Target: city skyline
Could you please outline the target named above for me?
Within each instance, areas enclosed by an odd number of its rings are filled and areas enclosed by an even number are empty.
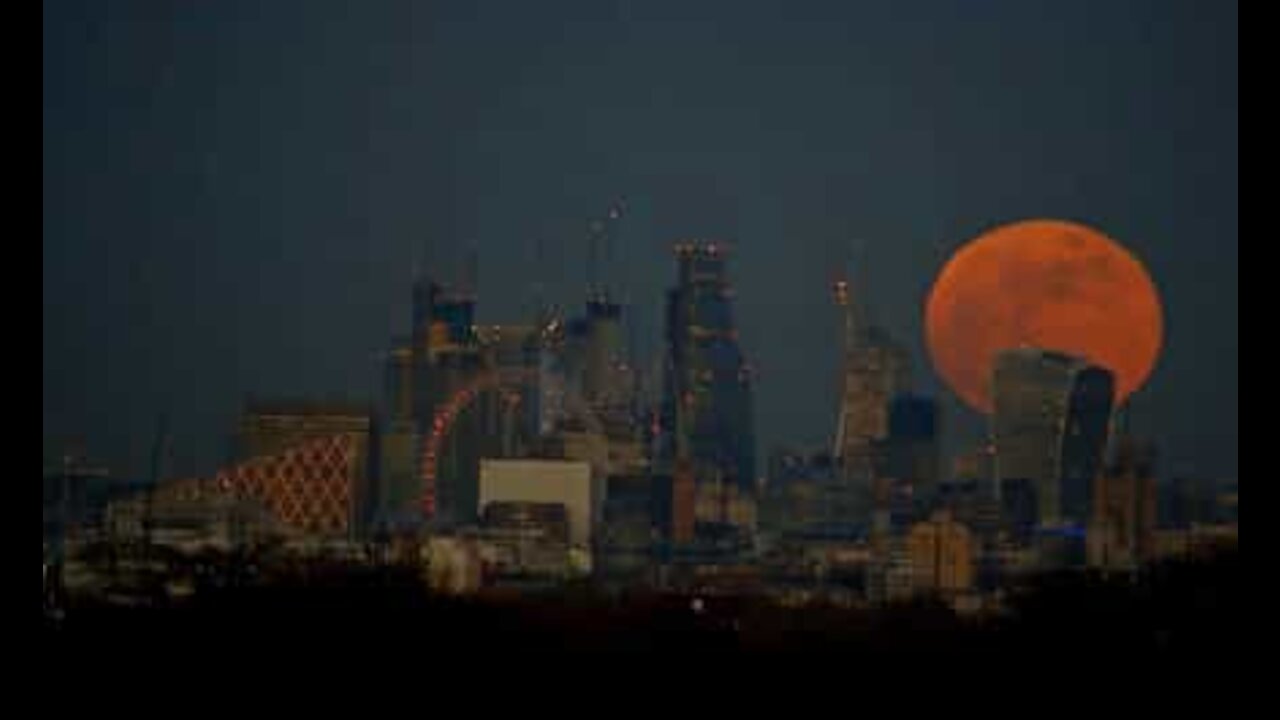
[[[321,6],[295,18],[287,8],[246,9],[45,4],[44,125],[44,430],[46,458],[65,437],[82,437],[89,458],[123,476],[144,475],[158,415],[172,418],[175,475],[209,474],[225,460],[225,442],[247,395],[377,397],[387,340],[408,326],[414,267],[454,276],[468,246],[479,255],[479,323],[529,323],[537,293],[569,310],[585,300],[587,223],[619,195],[629,202],[610,258],[597,266],[627,306],[645,359],[660,353],[662,292],[670,282],[670,243],[697,235],[734,243],[735,312],[745,354],[757,371],[755,424],[761,456],[779,445],[829,445],[835,414],[841,326],[827,284],[833,270],[852,272],[874,318],[908,346],[918,389],[943,400],[948,458],[985,432],[984,422],[943,390],[922,347],[922,298],[951,251],[997,224],[1041,216],[1076,219],[1109,233],[1148,265],[1166,303],[1169,335],[1154,374],[1132,403],[1131,428],[1159,444],[1159,476],[1237,474],[1238,336],[1235,282],[1238,271],[1236,9],[1212,17],[1204,4],[1031,7],[966,24],[957,4],[922,4],[928,13],[812,6],[775,14],[743,5],[674,18],[672,9],[570,7],[513,21],[507,13],[446,7],[434,16],[391,4],[346,26]],[[1042,47],[1024,38],[1045,25],[1062,28]],[[984,40],[1018,55],[1022,68],[982,49]],[[938,41],[950,63],[928,60],[925,40]],[[1069,39],[1088,30],[1085,54],[1070,53]],[[994,110],[951,85],[996,103]],[[271,42],[290,37],[287,55]]]

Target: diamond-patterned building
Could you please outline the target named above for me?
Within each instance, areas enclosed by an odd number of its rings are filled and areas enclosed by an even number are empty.
[[[284,526],[306,534],[329,535],[346,535],[353,525],[355,487],[360,476],[359,449],[354,436],[343,434],[309,440],[273,455],[253,458],[218,474],[217,485],[241,498],[257,500]]]
[[[240,498],[257,500],[286,528],[307,534],[347,536],[363,532],[377,500],[377,489],[370,483],[372,463],[377,460],[370,447],[373,433],[371,409],[356,405],[293,401],[251,402],[240,423],[239,462],[219,475],[220,485],[234,491]]]

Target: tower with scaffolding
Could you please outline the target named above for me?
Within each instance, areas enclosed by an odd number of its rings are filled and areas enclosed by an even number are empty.
[[[884,474],[886,444],[890,436],[892,403],[894,398],[910,390],[910,361],[906,349],[892,339],[886,330],[869,322],[849,280],[842,276],[832,281],[833,299],[842,321],[842,348],[839,372],[839,404],[832,454],[840,465],[844,479],[856,486],[869,490],[874,479]]]

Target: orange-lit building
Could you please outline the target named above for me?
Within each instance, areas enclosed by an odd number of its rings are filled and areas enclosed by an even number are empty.
[[[240,497],[260,502],[286,530],[308,535],[349,536],[361,529],[369,498],[371,414],[364,408],[307,403],[252,404],[241,422],[240,446],[242,461],[216,475],[218,486]]]
[[[945,510],[934,514],[929,521],[918,523],[911,530],[908,541],[909,554],[912,571],[913,587],[916,592],[952,594],[967,591],[972,588],[975,578],[975,544],[968,528],[956,521]]]
[[[309,440],[274,455],[255,458],[219,473],[217,479],[218,484],[238,497],[256,500],[264,505],[276,520],[288,530],[310,535],[345,536],[354,530],[355,490],[360,475],[358,446],[351,438],[339,435]]]

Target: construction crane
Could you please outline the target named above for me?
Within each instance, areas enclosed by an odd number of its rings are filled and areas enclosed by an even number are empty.
[[[832,283],[833,301],[841,314],[842,328],[842,351],[837,371],[838,375],[839,407],[836,432],[834,437],[832,457],[838,460],[842,455],[846,427],[848,406],[847,401],[849,377],[849,362],[858,349],[860,328],[856,305],[849,280],[842,273]]]

